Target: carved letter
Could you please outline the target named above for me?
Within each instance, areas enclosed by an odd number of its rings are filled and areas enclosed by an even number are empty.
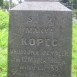
[[[43,43],[43,39],[37,39],[37,44],[38,46]]]
[[[22,39],[21,41],[22,45],[27,45],[26,39]]]
[[[30,45],[35,45],[35,39],[30,39],[29,42]]]
[[[50,40],[51,39],[46,39],[45,42],[46,46],[51,46],[49,44]]]
[[[57,46],[57,40],[55,38],[52,43],[53,46]]]

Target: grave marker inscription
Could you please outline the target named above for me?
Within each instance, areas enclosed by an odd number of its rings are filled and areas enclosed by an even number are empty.
[[[72,15],[71,10],[70,10],[63,5],[58,2],[40,2],[30,1],[28,2],[24,2],[14,8],[10,11],[10,18],[9,35],[8,52],[8,77],[71,77],[71,48],[72,30]]]

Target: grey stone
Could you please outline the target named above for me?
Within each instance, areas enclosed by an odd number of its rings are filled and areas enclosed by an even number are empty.
[[[72,44],[71,45],[72,39],[72,14],[71,10],[70,10],[63,5],[58,2],[25,2],[17,6],[10,11],[10,18],[9,31],[9,35],[8,52],[8,77],[71,77],[71,66]]]
[[[72,11],[60,3],[58,2],[23,2],[25,3],[21,3],[21,5],[19,5],[12,9],[10,10],[26,10],[31,11],[29,10],[38,11]]]

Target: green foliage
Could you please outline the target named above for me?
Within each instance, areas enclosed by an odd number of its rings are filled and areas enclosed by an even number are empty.
[[[7,9],[12,8],[17,5],[13,2],[12,1],[12,0],[7,1],[9,0],[7,0],[3,2],[3,6],[5,10],[6,9],[9,10]]]
[[[7,73],[7,48],[3,49],[0,49],[0,77],[6,77]]]
[[[76,17],[77,15],[77,9],[74,9],[72,13],[73,13],[73,17]]]
[[[8,12],[3,12],[5,11],[0,10],[0,30],[5,28],[6,30],[8,27]]]
[[[7,47],[7,42],[6,42],[8,39],[8,33],[7,29],[4,28],[3,30],[0,30],[0,47],[3,48]]]
[[[0,6],[3,6],[3,0],[0,0]]]
[[[73,4],[75,5],[73,5],[74,9],[77,9],[77,0],[73,0]]]
[[[66,3],[67,5],[72,7],[72,5],[74,9],[77,9],[77,0],[59,0],[63,3]]]
[[[8,20],[9,16],[8,18],[8,13],[1,10],[0,13],[0,48],[4,48],[7,47],[7,42],[6,42],[8,39]]]
[[[72,55],[72,71],[73,77],[77,77],[77,25],[76,21],[72,22],[74,23],[73,26],[73,30],[72,28],[73,32],[72,35],[73,33],[72,38],[72,52],[73,50]]]
[[[77,9],[74,9],[73,12],[73,17],[77,17]]]
[[[8,20],[9,16],[8,12],[3,12],[5,11],[0,10],[0,77],[6,77],[7,71],[7,48],[8,40],[7,42],[8,38]]]
[[[8,11],[9,7],[9,1],[4,1],[3,5],[5,10],[6,8]]]

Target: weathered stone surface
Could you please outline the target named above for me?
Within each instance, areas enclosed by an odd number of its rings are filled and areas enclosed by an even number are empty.
[[[60,3],[58,2],[23,2],[25,3],[21,3],[21,5],[19,5],[12,9],[13,10],[26,10],[31,11],[29,10],[38,11],[72,11]]]
[[[72,21],[71,10],[70,10],[59,3],[57,2],[25,2],[17,6],[10,11],[10,21],[9,32],[9,36],[8,59],[8,77],[71,77],[71,48],[72,30]]]

